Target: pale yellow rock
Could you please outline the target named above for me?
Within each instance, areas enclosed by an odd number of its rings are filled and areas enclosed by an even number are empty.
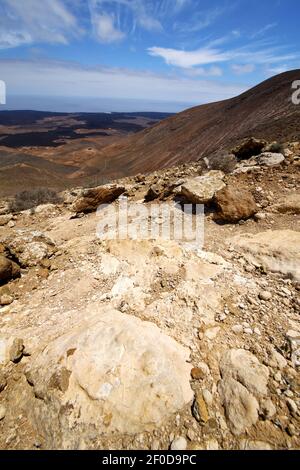
[[[180,410],[192,400],[193,393],[190,387],[190,377],[191,365],[187,363],[189,351],[161,332],[157,326],[111,309],[99,308],[88,306],[89,316],[76,328],[50,343],[48,347],[34,358],[27,371],[28,380],[33,383],[36,396],[46,399],[34,407],[28,404],[40,431],[46,434],[49,441],[61,442],[62,448],[72,448],[80,429],[82,439],[88,435],[88,430],[95,428],[99,434],[106,434],[114,431],[132,434],[153,429],[174,413]],[[71,408],[63,420],[51,422],[53,414],[63,410],[67,405]]]
[[[230,429],[234,435],[239,435],[256,423],[258,419],[258,415],[259,405],[256,399],[242,384],[231,378],[227,378],[220,381],[218,388],[221,400],[224,407],[227,420],[228,420]]]
[[[293,193],[287,195],[279,200],[275,205],[270,208],[273,210],[281,213],[285,213],[300,214],[300,194],[298,193]]]
[[[234,238],[231,242],[237,250],[241,252],[248,261],[258,267],[261,267],[272,272],[276,272],[300,281],[300,232],[289,230],[270,230],[268,231],[259,233],[255,235],[249,234],[239,236]]]
[[[268,390],[267,387],[269,375],[269,371],[267,367],[261,364],[255,356],[251,353],[242,349],[232,349],[225,352],[222,357],[220,364],[220,370],[223,378],[232,378],[239,382],[247,388],[247,390],[254,394],[263,396],[267,394]]]
[[[216,192],[225,187],[225,183],[223,181],[225,174],[221,171],[212,170],[203,176],[187,179],[181,188],[181,193],[188,202],[198,204],[206,204],[212,200]]]

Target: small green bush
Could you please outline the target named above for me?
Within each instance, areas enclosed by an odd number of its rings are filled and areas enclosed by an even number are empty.
[[[275,142],[273,142],[266,147],[266,151],[273,153],[283,153],[284,151],[284,147],[281,143]]]
[[[59,196],[56,191],[46,188],[35,189],[37,190],[28,191],[24,191],[17,193],[13,201],[11,202],[10,207],[11,212],[19,212],[25,210],[31,209],[39,205],[44,204],[50,203],[55,204],[62,202],[61,198]]]

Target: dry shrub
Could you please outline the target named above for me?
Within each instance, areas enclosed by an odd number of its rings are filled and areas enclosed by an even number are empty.
[[[236,166],[237,161],[236,156],[227,152],[219,152],[212,155],[208,158],[209,165],[209,169],[212,170],[220,170],[224,172],[225,174],[232,173],[234,170]]]
[[[57,192],[51,189],[45,188],[41,188],[29,191],[23,191],[16,194],[14,200],[11,202],[10,207],[11,212],[19,212],[25,210],[31,209],[39,205],[44,204],[50,203],[55,204],[62,202],[62,201]]]

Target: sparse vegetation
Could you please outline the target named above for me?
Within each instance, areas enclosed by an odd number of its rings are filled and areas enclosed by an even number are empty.
[[[227,174],[232,173],[235,168],[237,161],[236,157],[234,155],[227,152],[219,152],[214,154],[208,158],[209,164],[209,169],[212,170],[220,170]]]
[[[266,151],[274,153],[283,153],[284,151],[284,145],[280,143],[276,142],[273,142],[266,147]]]
[[[56,204],[62,202],[60,197],[57,192],[51,189],[47,188],[40,188],[35,190],[29,191],[24,191],[17,193],[13,201],[11,202],[10,207],[11,212],[19,212],[25,210],[31,209],[41,204],[45,204],[49,203]]]

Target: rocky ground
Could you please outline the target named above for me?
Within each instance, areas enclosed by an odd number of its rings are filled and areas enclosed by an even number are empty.
[[[99,188],[62,193],[64,204],[41,206],[12,215],[3,200],[0,221],[0,449],[210,449],[299,449],[300,445],[300,295],[300,172],[300,148],[298,143],[291,143],[281,153],[265,152],[239,160],[231,174],[204,168],[201,164],[189,164],[148,175],[139,175]],[[120,206],[119,227],[123,225],[122,204],[125,200],[142,208],[132,221],[146,227],[150,220],[158,227],[163,223],[163,215],[151,216],[144,209],[162,201],[176,211],[180,211],[175,202],[205,204],[204,245],[186,240],[167,240],[161,236],[139,239],[115,240],[114,211]],[[99,203],[110,204],[107,211],[95,212]]]

